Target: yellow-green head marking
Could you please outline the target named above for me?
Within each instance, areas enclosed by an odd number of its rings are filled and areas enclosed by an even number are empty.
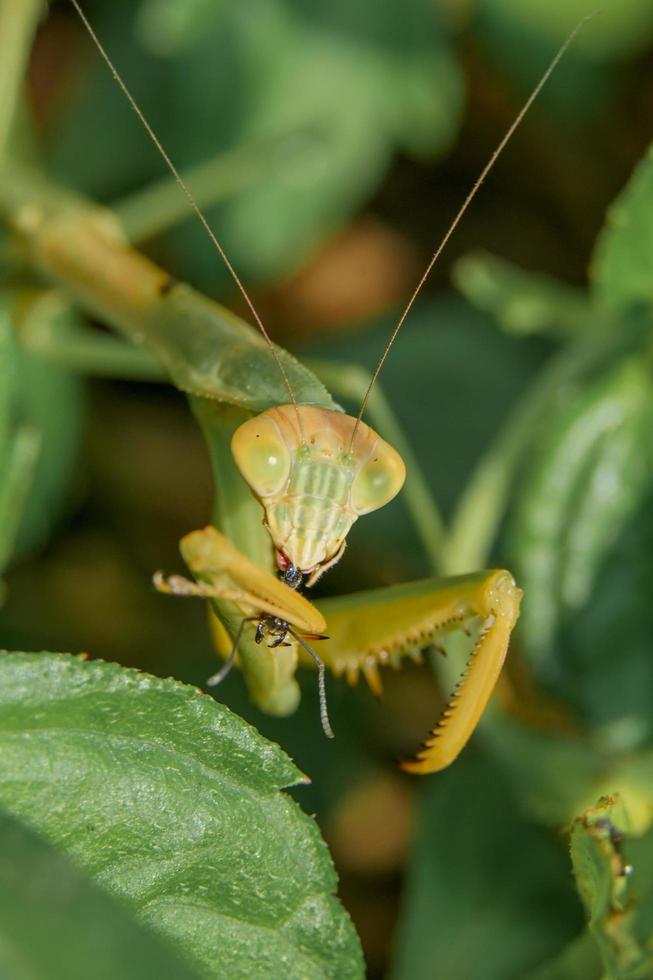
[[[341,556],[349,530],[357,518],[386,504],[400,491],[405,478],[405,466],[399,454],[364,423],[359,423],[352,443],[355,419],[342,413],[307,405],[285,405],[268,410],[241,425],[233,435],[232,450],[236,465],[265,510],[265,522],[277,551],[281,568],[291,564],[309,576],[309,585]]]

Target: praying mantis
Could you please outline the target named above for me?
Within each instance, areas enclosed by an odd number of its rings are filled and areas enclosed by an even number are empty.
[[[322,727],[331,736],[326,703],[324,669],[355,683],[361,673],[374,693],[381,693],[380,666],[395,666],[456,631],[472,632],[474,642],[468,665],[442,714],[415,759],[401,764],[414,775],[436,772],[452,763],[471,737],[496,685],[519,613],[521,592],[509,571],[498,569],[446,578],[437,577],[312,603],[304,593],[341,558],[349,529],[357,519],[387,504],[401,489],[407,474],[401,454],[362,420],[382,366],[424,282],[489,171],[581,25],[568,37],[475,183],[414,290],[362,395],[358,416],[346,416],[314,374],[272,342],[239,277],[184,181],[140,110],[76,0],[70,1],[229,271],[249,308],[255,327],[229,315],[134,252],[107,215],[95,212],[80,220],[80,211],[50,199],[16,211],[15,228],[29,241],[34,263],[52,279],[65,285],[81,304],[156,355],[178,387],[186,392],[209,446],[216,485],[213,524],[185,535],[179,547],[192,577],[154,575],[159,591],[209,600],[214,645],[226,664],[211,680],[217,682],[236,661],[243,673],[252,699],[263,711],[287,716],[298,706],[299,690],[295,675],[299,663],[318,666]]]

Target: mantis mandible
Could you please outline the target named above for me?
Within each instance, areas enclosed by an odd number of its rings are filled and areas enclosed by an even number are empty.
[[[321,718],[325,733],[331,737],[324,683],[325,667],[355,683],[362,672],[375,694],[381,692],[380,665],[396,665],[454,630],[474,628],[476,638],[467,669],[415,760],[401,763],[410,772],[424,774],[445,768],[457,757],[481,719],[500,673],[519,612],[521,593],[508,570],[494,570],[444,579],[435,578],[312,603],[302,593],[342,557],[350,527],[358,518],[383,506],[399,492],[406,476],[402,456],[362,420],[382,366],[422,286],[489,171],[583,23],[569,35],[473,185],[406,304],[365,391],[357,417],[345,415],[318,381],[272,342],[246,290],[186,184],[137,105],[76,0],[71,0],[94,43],[227,267],[249,308],[256,330],[234,318],[218,327],[207,318],[191,317],[184,336],[173,326],[189,301],[190,291],[180,284],[162,285],[157,323],[144,332],[144,341],[164,362],[177,385],[186,391],[209,444],[217,485],[214,524],[182,538],[180,550],[193,578],[154,576],[158,590],[210,600],[214,642],[226,665],[209,681],[218,681],[237,659],[254,700],[264,711],[284,716],[295,709],[300,694],[294,675],[299,661],[314,662],[319,669]]]

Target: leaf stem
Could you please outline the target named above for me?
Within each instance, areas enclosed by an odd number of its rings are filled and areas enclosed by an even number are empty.
[[[270,173],[277,164],[282,165],[292,153],[297,151],[297,134],[284,134],[265,141],[259,140],[222,152],[182,173],[182,177],[200,208],[205,209],[227,200],[263,179],[270,180]],[[113,204],[113,208],[131,243],[139,243],[155,237],[190,217],[188,203],[180,193],[177,183],[173,178],[166,176]]]
[[[43,9],[42,0],[0,0],[0,161],[6,157],[25,71],[34,34]]]

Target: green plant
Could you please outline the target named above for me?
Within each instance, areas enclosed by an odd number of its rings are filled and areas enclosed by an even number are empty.
[[[74,290],[44,282],[42,245],[35,246],[35,212],[70,208],[69,256],[85,258],[81,201],[61,184],[110,203],[132,241],[145,246],[176,274],[212,292],[225,291],[205,242],[182,223],[185,212],[168,180],[139,188],[159,174],[107,77],[85,50],[63,5],[43,28],[31,66],[33,112],[19,93],[40,4],[0,1],[0,197],[3,291],[0,303],[0,561],[7,582],[0,637],[6,648],[89,650],[124,667],[55,654],[7,653],[0,660],[0,867],[6,901],[0,960],[10,976],[84,976],[84,935],[96,936],[97,975],[361,976],[359,941],[334,893],[336,874],[316,825],[282,790],[287,787],[321,818],[344,876],[343,896],[361,927],[371,971],[406,978],[639,978],[651,974],[651,616],[651,267],[653,162],[647,154],[611,208],[594,246],[588,287],[579,279],[602,212],[647,138],[646,123],[631,116],[631,141],[616,138],[609,154],[592,127],[629,102],[616,85],[652,83],[636,54],[651,46],[650,9],[637,0],[610,8],[563,64],[515,155],[500,207],[473,226],[474,242],[513,242],[513,261],[462,248],[453,272],[458,295],[425,297],[388,363],[383,383],[425,471],[413,508],[430,529],[433,553],[425,555],[400,504],[370,521],[331,580],[334,592],[426,574],[428,560],[461,573],[494,561],[512,568],[525,592],[522,624],[494,710],[465,758],[419,790],[387,774],[423,731],[438,696],[424,673],[389,682],[383,713],[365,695],[330,686],[336,750],[321,742],[311,697],[292,721],[269,720],[248,705],[236,677],[219,694],[265,735],[193,688],[214,669],[202,614],[149,593],[151,570],[174,562],[176,538],[208,516],[209,476],[198,438],[181,405],[156,389],[96,378],[164,378],[149,354],[87,323]],[[186,167],[239,265],[267,299],[318,254],[378,188],[397,148],[422,160],[401,165],[374,204],[387,222],[398,194],[405,215],[430,154],[447,152],[461,120],[463,44],[477,72],[499,57],[505,88],[491,71],[474,89],[470,124],[482,139],[485,110],[502,126],[502,100],[532,81],[532,68],[570,27],[568,6],[479,1],[462,40],[445,10],[414,0],[400,17],[394,3],[331,4],[257,0],[254,6],[148,0],[137,5],[98,3],[93,17],[173,157]],[[389,324],[342,336],[303,337],[301,354],[356,395],[362,376],[350,367],[325,368],[320,359],[374,364]],[[386,924],[399,860],[389,852],[394,822],[373,802],[383,771],[391,805],[411,807],[417,822],[390,968]],[[59,91],[40,82],[55,37],[71,44],[70,76],[57,53]],[[374,841],[377,878],[346,855],[347,840]],[[452,644],[433,654],[444,690],[458,670]],[[121,292],[107,288],[95,314],[113,323]],[[532,227],[519,224],[504,203],[524,197]],[[89,223],[115,234],[114,216],[91,207]],[[279,740],[313,779],[312,787],[270,738]],[[411,229],[431,245],[433,214]],[[457,151],[456,166],[475,175],[480,167]],[[547,223],[548,212],[561,216],[565,236]],[[569,830],[571,864],[561,844],[560,828]],[[425,503],[434,486],[443,517]],[[453,168],[445,198],[459,188]],[[537,170],[537,194],[523,175]],[[171,672],[189,684],[157,679]],[[199,382],[176,377],[181,390]]]

